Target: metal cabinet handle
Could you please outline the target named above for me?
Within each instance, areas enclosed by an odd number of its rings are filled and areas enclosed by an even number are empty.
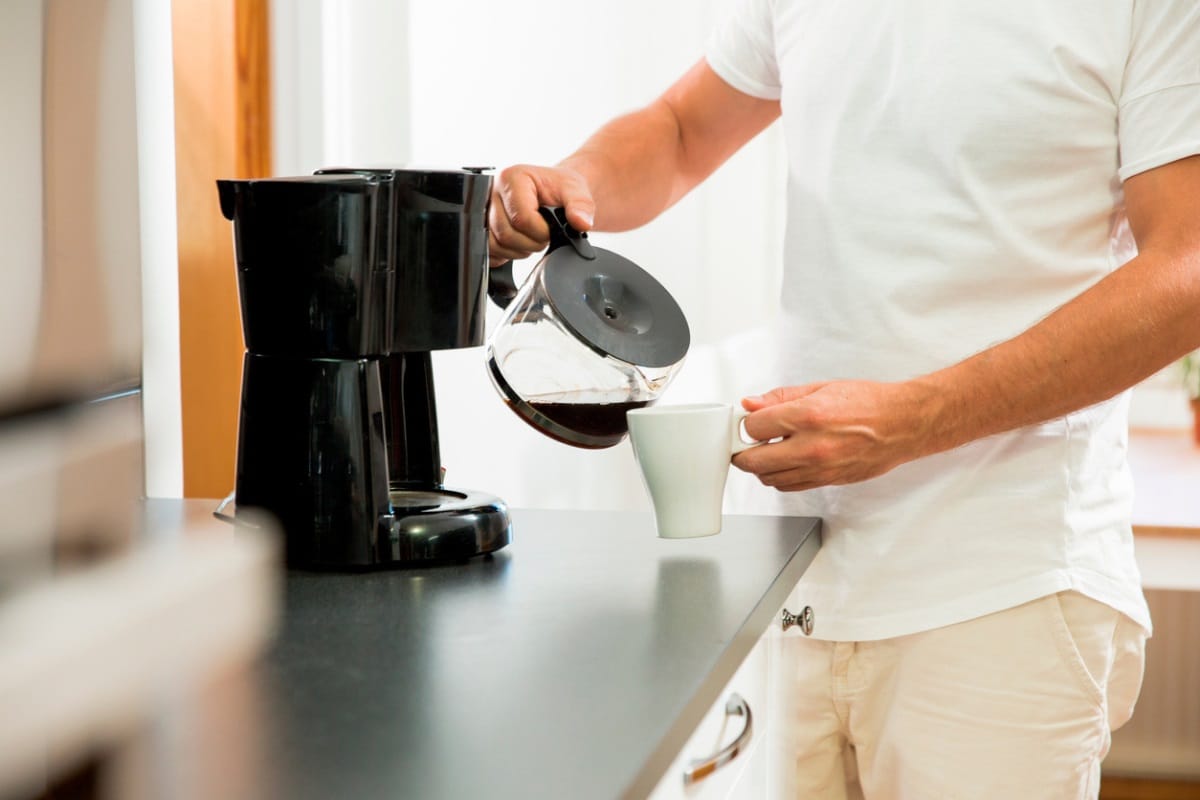
[[[691,785],[707,777],[739,755],[751,740],[753,729],[753,719],[750,707],[746,700],[736,693],[731,693],[726,703],[725,710],[726,716],[743,716],[745,721],[743,729],[731,743],[713,755],[706,758],[694,759],[684,771],[684,785]]]

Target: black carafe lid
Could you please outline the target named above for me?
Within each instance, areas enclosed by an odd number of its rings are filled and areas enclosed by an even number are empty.
[[[668,367],[682,360],[690,346],[690,329],[682,310],[671,294],[649,273],[631,261],[613,252],[592,245],[584,232],[577,231],[567,221],[562,208],[542,208],[542,214],[551,228],[551,239],[542,274],[547,297],[562,322],[582,341],[601,354],[643,367]]]

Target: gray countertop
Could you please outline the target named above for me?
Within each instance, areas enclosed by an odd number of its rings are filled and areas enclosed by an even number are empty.
[[[502,552],[464,564],[356,574],[288,573],[280,635],[254,674],[261,734],[255,766],[262,798],[418,798],[422,800],[643,797],[652,789],[790,593],[819,546],[819,521],[805,518],[727,517],[722,534],[698,540],[657,539],[649,513],[513,510],[514,542]]]

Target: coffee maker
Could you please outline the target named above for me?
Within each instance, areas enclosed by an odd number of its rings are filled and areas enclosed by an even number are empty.
[[[444,487],[430,351],[483,345],[488,264],[486,218],[493,178],[479,169],[332,169],[301,177],[217,181],[222,212],[234,225],[240,304],[245,346],[237,452],[236,507],[264,509],[276,517],[284,532],[288,565],[307,568],[364,568],[464,559],[501,548],[511,541],[511,526],[504,502],[484,493]]]

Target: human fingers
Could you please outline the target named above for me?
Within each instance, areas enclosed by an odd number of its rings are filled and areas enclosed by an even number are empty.
[[[823,383],[809,384],[794,386],[777,387],[761,395],[748,396],[741,400],[742,407],[751,412],[801,398],[816,391],[826,384]]]
[[[797,443],[793,442],[786,446],[769,445],[775,452],[756,452],[747,458],[742,458],[752,451],[739,454],[733,465],[755,476],[762,485],[783,492],[801,491],[822,486],[851,482],[869,477],[876,472],[857,462],[845,462],[833,456],[833,451],[821,448],[816,442]],[[764,451],[768,446],[753,449]]]
[[[588,231],[593,228],[596,209],[590,186],[582,174],[573,168],[562,166],[535,170],[530,174],[536,184],[540,204],[544,206],[563,207],[568,223],[578,231]]]
[[[544,248],[549,240],[549,227],[538,210],[543,206],[560,206],[564,208],[568,222],[578,230],[585,231],[592,229],[595,210],[594,200],[586,181],[577,171],[568,168],[517,165],[501,171],[494,187],[492,207],[489,212],[489,234],[492,247],[492,264],[512,258],[523,258]]]
[[[876,477],[890,471],[887,466],[871,461],[864,462],[836,463],[826,464],[818,462],[795,465],[790,468],[756,475],[761,484],[781,492],[795,492],[819,487],[854,483]]]
[[[733,466],[756,476],[764,486],[787,492],[803,490],[821,486],[858,482],[884,474],[896,466],[897,462],[874,449],[864,449],[856,444],[819,434],[802,432],[775,443],[749,449],[734,457]]]
[[[743,424],[746,434],[753,439],[760,441],[767,441],[783,437],[789,437],[800,431],[811,428],[814,424],[812,409],[803,401],[807,394],[802,394],[787,402],[762,406],[748,415]]]
[[[811,470],[800,468],[791,469],[757,476],[762,485],[780,492],[797,492],[834,484],[839,482],[819,475]]]
[[[734,456],[732,460],[733,466],[743,471],[759,477],[792,469],[805,462],[806,456],[804,452],[805,444],[794,436],[775,442],[770,442],[750,448]]]
[[[519,165],[502,170],[496,185],[497,191],[507,218],[513,230],[542,243],[548,238],[549,228],[539,212],[540,207],[563,207],[568,221],[579,230],[591,230],[594,220],[595,204],[586,180],[576,170],[560,167],[542,167]]]
[[[564,207],[568,222],[578,231],[590,231],[594,225],[595,205],[591,193],[585,184],[578,184],[572,182],[564,187],[564,192],[561,204]]]
[[[524,258],[544,248],[549,238],[549,228],[537,212],[538,204],[537,185],[530,172],[531,168],[524,165],[519,165],[502,170],[494,186],[488,217],[490,259],[493,264],[506,260]]]

